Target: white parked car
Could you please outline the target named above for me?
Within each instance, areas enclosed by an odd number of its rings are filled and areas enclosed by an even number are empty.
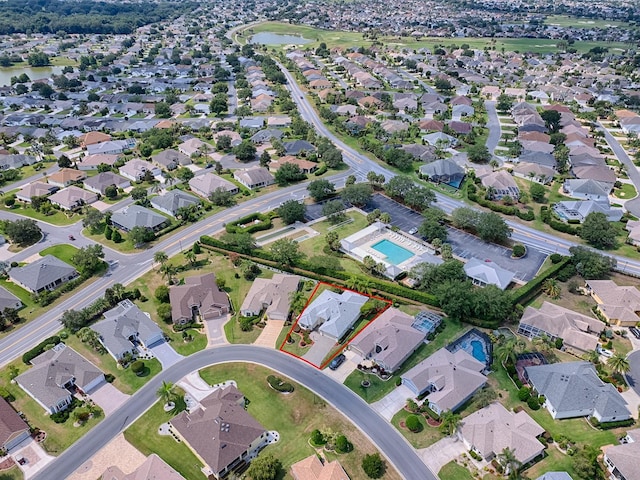
[[[613,356],[613,352],[609,350],[603,348],[599,345],[598,344],[597,350],[599,354],[607,358],[611,358]]]
[[[408,232],[408,233],[412,235],[413,235],[417,233],[418,232],[418,228],[416,227],[411,228]]]

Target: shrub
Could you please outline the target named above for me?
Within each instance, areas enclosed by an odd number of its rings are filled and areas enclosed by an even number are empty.
[[[384,463],[382,459],[378,453],[373,454],[369,454],[365,455],[362,461],[362,468],[369,478],[376,479],[381,478],[384,473]]]
[[[51,348],[50,346],[54,346],[60,343],[61,341],[59,336],[53,336],[47,338],[41,342],[35,347],[28,351],[24,353],[22,359],[25,364],[30,364],[30,361],[45,351]]]
[[[557,349],[561,349],[563,346],[563,339],[561,338],[556,338],[554,344],[555,342],[555,348]]]
[[[420,431],[422,429],[422,425],[418,417],[417,416],[412,414],[412,415],[407,416],[405,423],[406,427],[412,432],[416,433]]]
[[[316,429],[311,432],[310,442],[315,446],[320,446],[325,444],[326,440],[320,430]]]
[[[156,299],[161,302],[164,303],[168,303],[169,301],[169,288],[165,285],[159,285],[161,286],[157,287],[154,293]]]
[[[260,213],[254,213],[249,215],[248,215],[226,225],[225,228],[228,233],[253,233],[271,228],[272,225],[271,218],[267,215]]]
[[[605,430],[617,428],[633,426],[635,423],[635,419],[629,419],[620,421],[608,422],[602,423],[592,417],[589,419],[592,425],[598,428]]]
[[[512,251],[512,255],[517,258],[519,258],[525,255],[526,251],[525,247],[521,244],[516,244],[515,246],[514,244]]]
[[[483,460],[481,456],[476,452],[474,450],[470,450],[469,453],[470,456],[474,459],[478,461],[482,461]]]
[[[0,387],[0,397],[9,402],[15,400],[14,396],[5,388],[4,387]]]
[[[401,385],[402,383],[402,379],[401,377],[397,377],[395,381],[395,384],[397,387]]]
[[[535,411],[540,409],[540,404],[538,398],[534,396],[530,396],[527,401],[527,406],[528,404],[529,408]]]
[[[336,438],[334,444],[336,452],[341,453],[347,453],[353,450],[353,446],[348,440],[345,435],[340,434]]]
[[[143,361],[137,360],[132,363],[130,367],[133,372],[138,376],[140,376],[144,370],[145,366]]]
[[[555,253],[553,254],[551,254],[549,258],[553,264],[556,264],[562,261],[563,257],[561,254]]]
[[[67,410],[64,410],[60,411],[50,415],[50,419],[54,421],[55,423],[60,424],[64,423],[68,420],[69,416],[69,411]]]
[[[266,378],[269,384],[273,389],[282,393],[288,393],[293,392],[294,388],[290,383],[284,382],[274,375],[270,375]]]
[[[528,401],[531,397],[531,392],[530,388],[526,387],[522,387],[518,392],[518,397],[520,401]]]

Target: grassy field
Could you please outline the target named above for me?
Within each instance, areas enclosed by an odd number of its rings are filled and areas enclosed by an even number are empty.
[[[261,366],[232,363],[205,369],[200,372],[202,377],[209,385],[232,379],[237,381],[238,387],[250,401],[248,411],[268,430],[277,430],[280,435],[281,441],[266,448],[265,452],[270,453],[281,460],[286,472],[292,464],[316,452],[307,442],[311,432],[315,429],[330,429],[334,432],[343,432],[354,446],[353,452],[340,455],[328,455],[329,460],[338,459],[352,480],[366,480],[367,478],[361,468],[361,462],[364,454],[373,453],[375,449],[365,436],[337,411],[325,403],[311,392],[294,383],[295,390],[292,394],[284,395],[277,392],[268,387],[266,380],[271,371]],[[400,479],[399,475],[388,466],[384,479]]]
[[[104,372],[111,374],[115,377],[113,384],[116,388],[126,394],[131,394],[138,390],[152,378],[161,371],[161,363],[156,359],[144,360],[145,368],[145,374],[141,376],[137,376],[130,368],[123,369],[119,367],[114,359],[108,353],[100,354],[82,342],[74,335],[70,335],[64,342],[97,366]]]
[[[0,480],[23,480],[24,476],[22,472],[17,465],[8,469],[0,472]]]
[[[38,253],[43,257],[47,255],[52,255],[62,261],[66,263],[71,265],[75,265],[71,258],[80,250],[74,246],[67,244],[59,244],[46,248]]]
[[[581,28],[605,28],[610,27],[631,28],[630,24],[626,22],[621,22],[609,20],[585,18],[561,15],[550,15],[545,18],[544,24],[564,27]]]
[[[20,373],[24,373],[28,368],[21,360],[15,360],[5,367],[0,372],[0,385],[8,391],[16,399],[11,402],[15,410],[23,412],[27,418],[31,427],[35,427],[39,428],[47,433],[43,446],[47,452],[53,455],[58,455],[76,441],[100,421],[104,417],[90,419],[85,425],[78,427],[73,426],[74,421],[72,417],[63,424],[57,424],[45,413],[44,409],[23,390],[16,384],[11,382],[9,374],[9,366],[13,365],[17,367]]]
[[[421,345],[403,366],[387,381],[383,381],[376,376],[364,373],[357,369],[347,377],[344,384],[364,399],[367,403],[371,403],[381,399],[395,388],[396,379],[411,368],[439,349],[446,345],[459,336],[466,327],[458,322],[447,319],[445,322],[445,328],[441,333],[437,334],[435,339],[430,343]],[[372,384],[367,388],[362,387],[361,382],[366,378]]]
[[[453,461],[445,465],[444,465],[438,473],[438,477],[442,480],[473,480],[474,478],[468,470],[462,466]]]
[[[471,48],[482,49],[487,47],[498,50],[526,52],[541,53],[557,52],[557,40],[551,39],[511,38],[500,39],[484,38],[455,38],[427,37],[417,40],[412,37],[382,37],[378,39],[385,45],[413,49],[428,48],[432,50],[440,46],[448,47],[468,44]],[[249,29],[239,38],[241,42],[247,40],[253,33],[268,32],[279,34],[298,35],[313,41],[304,45],[304,48],[316,48],[323,41],[328,48],[339,47],[346,48],[364,46],[371,46],[372,41],[363,39],[362,34],[354,32],[323,30],[305,26],[276,22],[264,22]],[[607,47],[611,50],[629,48],[626,44],[617,42],[576,42],[572,46],[580,52],[585,52],[594,47],[599,46]],[[269,48],[285,48],[283,45]]]

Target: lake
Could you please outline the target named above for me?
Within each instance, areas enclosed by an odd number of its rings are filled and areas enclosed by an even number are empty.
[[[273,45],[294,44],[298,45],[312,42],[312,40],[307,39],[303,37],[294,35],[285,35],[268,32],[262,32],[257,34],[256,34],[251,37],[250,43],[254,44]]]
[[[10,85],[10,81],[11,77],[20,75],[25,72],[31,80],[36,80],[50,77],[53,74],[61,74],[63,67],[57,66],[42,67],[16,66],[11,67],[0,68],[0,86],[5,86]]]

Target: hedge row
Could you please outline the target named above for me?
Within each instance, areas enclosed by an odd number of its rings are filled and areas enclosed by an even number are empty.
[[[632,418],[626,420],[609,422],[599,422],[596,418],[590,417],[590,423],[594,426],[603,430],[607,430],[622,427],[627,427],[631,426],[635,424],[635,420]]]
[[[543,282],[549,278],[553,277],[568,264],[571,259],[570,257],[565,257],[558,263],[554,264],[547,269],[535,278],[514,292],[513,297],[513,304],[523,304],[537,294],[541,290]]]
[[[352,274],[342,271],[335,271],[331,270],[304,262],[300,262],[299,267],[283,267],[273,260],[270,252],[260,249],[254,249],[248,257],[253,261],[301,275],[317,280],[324,281],[330,280],[340,284],[344,285],[346,281],[356,278],[366,280],[374,290],[405,299],[407,299],[437,307],[439,306],[438,302],[435,296],[428,293],[414,290],[392,282],[369,276],[357,275]],[[243,253],[235,249],[231,246],[219,240],[206,236],[202,236],[199,241],[205,246],[209,246],[219,249],[223,253],[234,252],[242,255]]]
[[[52,303],[65,293],[72,291],[93,275],[90,273],[86,273],[70,281],[63,284],[53,291],[45,290],[38,294],[32,294],[32,297],[35,302],[41,306],[46,306]]]
[[[234,222],[228,223],[224,228],[230,233],[254,233],[271,228],[271,217],[262,213],[256,212],[241,218],[240,218]],[[251,223],[251,226],[246,224]],[[258,222],[254,221],[258,220]]]
[[[469,200],[475,202],[484,207],[488,208],[493,211],[513,216],[514,215],[523,220],[530,221],[535,220],[535,213],[531,210],[526,210],[522,211],[518,208],[514,206],[508,206],[499,204],[485,199],[473,192],[468,190],[467,195]]]
[[[554,230],[574,235],[578,235],[580,231],[580,227],[574,227],[566,223],[559,221],[555,220],[551,212],[547,206],[541,206],[541,219]]]
[[[172,222],[170,225],[159,231],[155,234],[156,238],[158,238],[171,232],[175,230],[183,225],[181,222]]]
[[[30,364],[31,360],[43,353],[48,345],[58,345],[61,341],[59,336],[55,335],[47,338],[41,342],[33,348],[23,354],[22,359],[25,364]]]

